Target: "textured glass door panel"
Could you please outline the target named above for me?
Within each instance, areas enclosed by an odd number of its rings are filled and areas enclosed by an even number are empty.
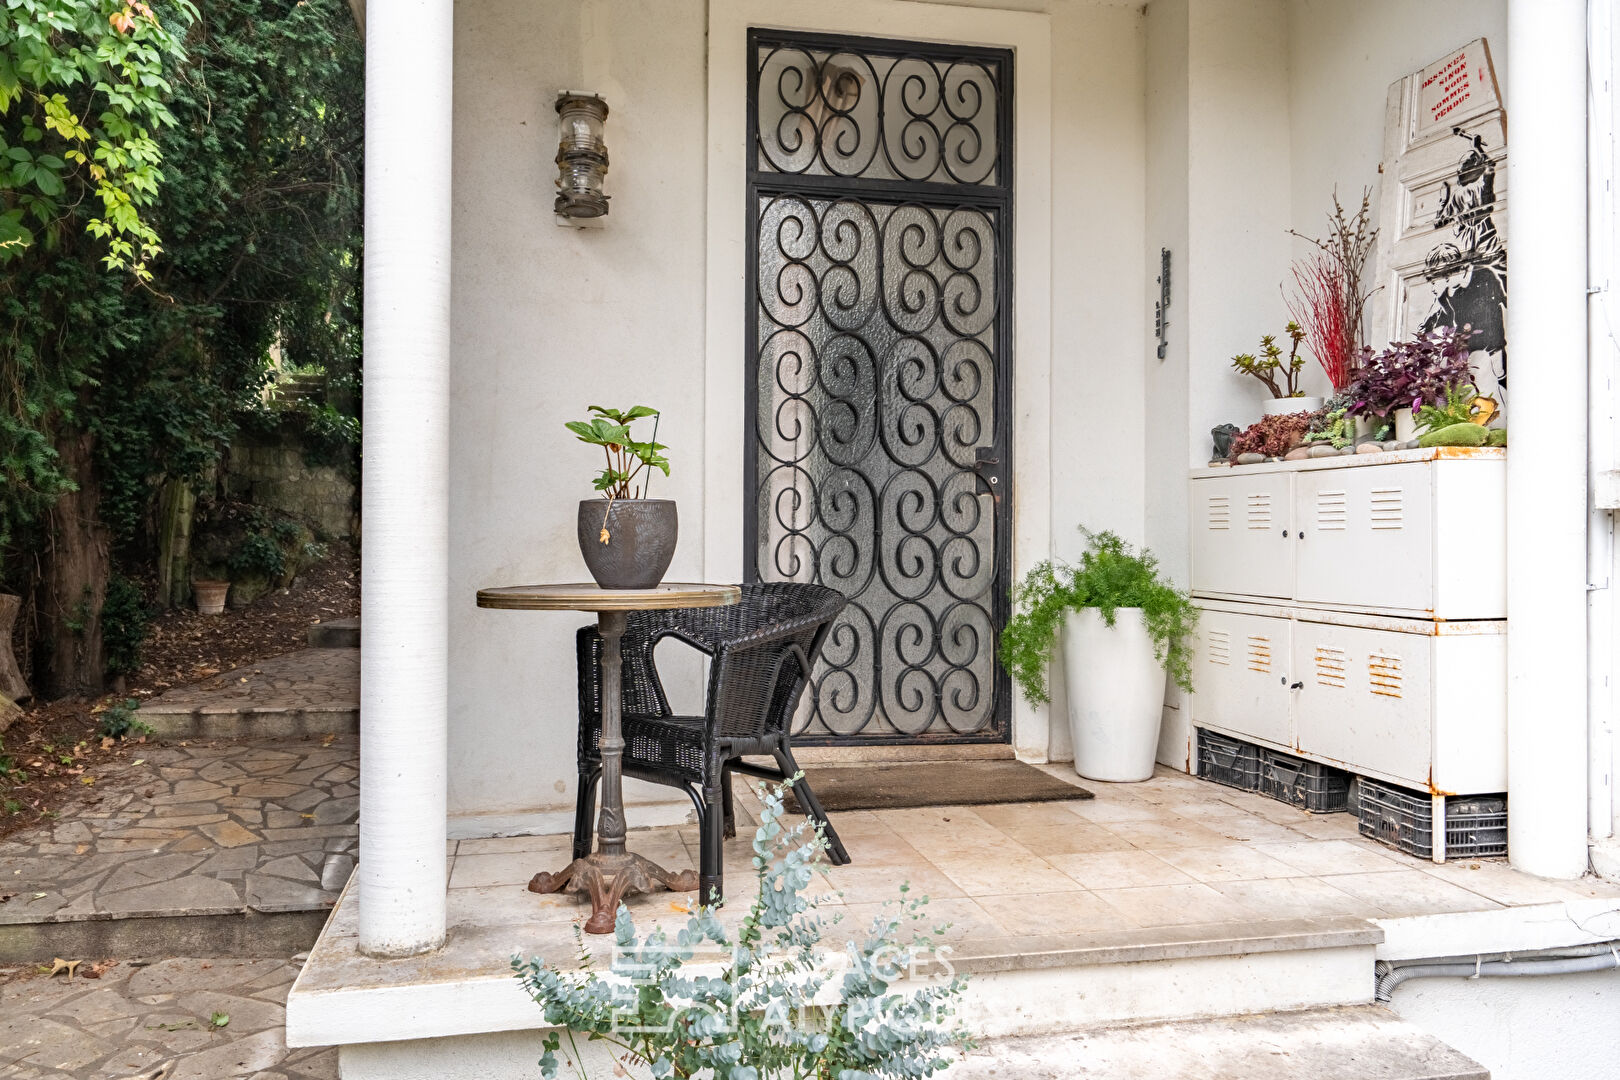
[[[1010,459],[1010,190],[1005,181],[1010,55],[981,50],[952,59],[935,46],[805,36],[768,38],[755,31],[750,185],[751,243],[746,552],[755,579],[816,581],[839,589],[851,602],[830,636],[798,723],[799,742],[998,741],[1007,739],[1008,685],[994,653],[1006,610],[1011,472],[999,464]]]

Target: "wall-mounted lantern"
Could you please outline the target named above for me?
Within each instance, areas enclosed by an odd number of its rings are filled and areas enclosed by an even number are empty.
[[[556,160],[559,170],[554,210],[562,224],[586,224],[585,219],[598,219],[608,215],[608,196],[603,193],[603,184],[608,165],[608,158],[604,135],[605,121],[609,110],[605,101],[598,95],[574,91],[565,91],[559,94],[555,107],[559,117],[559,144]]]

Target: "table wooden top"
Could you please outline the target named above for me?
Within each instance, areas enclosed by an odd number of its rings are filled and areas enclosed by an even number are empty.
[[[615,611],[728,606],[740,602],[740,590],[737,586],[700,583],[664,583],[652,589],[636,590],[606,590],[592,583],[568,583],[508,586],[478,590],[477,606],[482,608],[516,610],[542,610]]]

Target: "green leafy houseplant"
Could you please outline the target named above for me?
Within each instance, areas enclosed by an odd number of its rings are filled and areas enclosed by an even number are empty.
[[[1161,575],[1155,556],[1145,550],[1137,551],[1111,531],[1087,533],[1089,542],[1078,566],[1052,560],[1036,564],[1013,591],[1013,614],[1001,636],[1001,661],[1032,704],[1050,701],[1046,672],[1056,638],[1068,612],[1097,607],[1108,626],[1114,626],[1119,608],[1141,608],[1158,659],[1178,686],[1192,692],[1189,637],[1198,615],[1187,593],[1178,589]]]
[[[590,420],[569,422],[565,425],[581,442],[602,447],[606,458],[606,466],[593,480],[593,487],[610,500],[645,497],[651,469],[656,468],[669,475],[669,461],[660,453],[668,447],[656,442],[659,411],[641,404],[624,411],[591,405],[588,411],[593,414]],[[654,418],[652,437],[647,443],[632,440],[630,428],[635,421],[646,417]],[[648,473],[639,488],[633,487],[634,481],[645,469]]]
[[[956,1018],[966,979],[953,975],[903,992],[895,986],[935,951],[930,940],[945,929],[917,932],[927,900],[905,898],[875,918],[865,936],[846,945],[840,965],[833,965],[820,947],[825,928],[806,889],[823,862],[824,838],[806,823],[783,827],[783,788],[761,789],[764,810],[752,844],[759,893],[732,937],[710,908],[698,908],[672,940],[661,929],[639,939],[629,909],[619,906],[611,970],[598,973],[583,946],[578,970],[564,970],[537,959],[513,958],[514,971],[560,1033],[549,1033],[540,1065],[545,1078],[557,1077],[565,1058],[576,1077],[590,1076],[579,1043],[602,1043],[613,1058],[612,1076],[710,1078],[717,1080],[922,1080],[949,1066],[948,1051],[973,1045]],[[904,923],[912,926],[911,940],[902,940]]]

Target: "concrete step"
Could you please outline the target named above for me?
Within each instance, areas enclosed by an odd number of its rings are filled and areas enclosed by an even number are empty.
[[[950,1080],[1316,1080],[1489,1080],[1488,1070],[1384,1008],[1365,1006],[1335,1008],[1107,1028],[1075,1034],[998,1040],[973,1053],[947,1073]]]
[[[161,739],[236,739],[258,737],[284,738],[311,735],[348,735],[359,731],[359,649],[325,647],[300,650],[216,675],[196,684],[174,688],[141,704],[138,717]]]
[[[313,648],[358,648],[360,643],[360,621],[358,617],[324,621],[310,626],[307,632],[307,644]]]

